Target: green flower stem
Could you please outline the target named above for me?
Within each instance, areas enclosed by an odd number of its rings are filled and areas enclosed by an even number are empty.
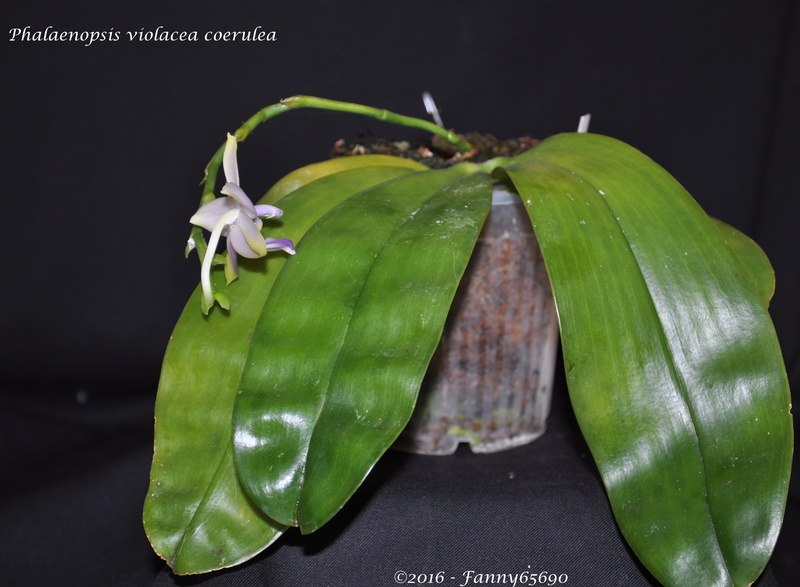
[[[363,105],[308,96],[292,96],[262,109],[246,121],[234,134],[239,142],[243,142],[258,125],[280,114],[299,108],[312,108],[353,113],[371,117],[398,125],[422,129],[442,137],[463,152],[472,150],[473,146],[453,132],[445,129],[429,121],[397,114],[384,109],[379,109]],[[203,182],[204,187],[201,199],[201,205],[214,200],[217,177],[223,158],[225,147],[223,142],[206,167]],[[200,229],[195,226],[190,237],[202,260],[205,253],[205,240]]]
[[[193,226],[186,248],[186,258],[192,250],[196,249],[200,259],[203,259],[207,248],[205,238],[201,227],[197,226]]]
[[[464,140],[455,133],[439,126],[431,121],[400,115],[384,109],[379,109],[352,103],[343,102],[307,96],[295,96],[282,100],[280,104],[289,109],[309,107],[337,111],[349,112],[375,118],[398,125],[422,129],[442,137],[463,152],[469,151],[473,148],[471,144]]]
[[[293,96],[282,100],[278,103],[266,107],[254,115],[233,133],[239,142],[244,141],[255,128],[262,123],[280,114],[299,108],[314,108],[333,111],[347,112],[371,117],[398,125],[422,129],[442,137],[463,152],[471,151],[473,146],[453,132],[443,128],[430,121],[397,114],[384,109],[379,109],[363,105],[308,96]],[[225,144],[223,144],[214,155],[206,168],[204,182],[205,186],[201,203],[207,203],[215,198],[214,192],[217,174],[222,162]]]

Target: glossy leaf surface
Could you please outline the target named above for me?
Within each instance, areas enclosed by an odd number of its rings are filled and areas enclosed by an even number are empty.
[[[717,219],[712,219],[721,234],[726,245],[731,249],[742,268],[743,274],[753,287],[763,306],[767,309],[775,290],[775,274],[769,259],[759,245],[739,230]]]
[[[240,278],[231,284],[228,291],[235,304],[230,313],[216,309],[206,316],[201,313],[199,288],[191,297],[173,332],[164,360],[156,405],[155,453],[144,513],[145,529],[156,552],[170,564],[176,573],[198,573],[233,565],[248,559],[265,548],[281,534],[286,527],[269,518],[248,499],[236,477],[231,450],[231,424],[234,400],[249,348],[252,328],[262,311],[273,282],[287,258],[282,254],[271,254],[262,259],[240,261]],[[314,168],[316,178],[280,202],[287,222],[270,227],[270,236],[298,240],[317,219],[345,199],[366,188],[412,172],[412,168],[403,162],[397,166],[381,166],[355,172],[333,165]],[[216,278],[222,280],[222,271],[217,271]]]
[[[165,358],[156,409],[156,446],[144,522],[154,548],[179,573],[202,572],[240,563],[267,547],[289,524],[313,532],[338,511],[407,422],[457,286],[492,199],[489,177],[474,164],[431,172],[418,163],[382,156],[357,156],[310,165],[287,175],[262,199],[285,210],[281,222],[269,221],[269,236],[294,240],[299,254],[288,262],[283,254],[241,261],[241,278],[228,287],[234,310],[202,316],[196,291],[176,327]],[[506,169],[528,208],[546,263],[557,301],[570,394],[579,422],[604,479],[619,526],[644,565],[665,585],[744,585],[758,577],[772,550],[782,518],[788,480],[792,440],[788,385],[767,309],[775,280],[763,251],[739,231],[707,217],[671,176],[634,149],[608,138],[585,134],[554,136],[511,162]]]
[[[644,565],[665,585],[746,585],[757,579],[771,554],[782,520],[791,462],[792,440],[789,390],[776,337],[765,307],[764,292],[752,284],[764,282],[764,263],[752,258],[744,263],[757,277],[747,278],[719,229],[670,175],[635,149],[612,139],[595,135],[573,134],[549,138],[506,168],[529,211],[548,270],[558,309],[566,371],[573,408],[605,483],[616,518],[625,537]],[[746,259],[749,246],[736,252]]]
[[[491,184],[487,175],[464,164],[449,169],[417,173],[388,182],[348,199],[317,223],[297,246],[297,255],[286,265],[270,293],[267,310],[257,324],[234,413],[234,444],[238,474],[249,495],[270,517],[309,533],[318,528],[339,510],[409,420],[426,367],[438,343],[449,307],[491,203]]]

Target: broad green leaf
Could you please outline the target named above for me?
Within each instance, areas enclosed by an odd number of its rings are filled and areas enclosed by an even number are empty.
[[[542,251],[557,303],[567,379],[575,413],[602,476],[619,526],[640,560],[664,585],[748,585],[760,575],[772,552],[782,520],[791,462],[792,430],[788,384],[777,340],[761,294],[752,284],[716,226],[671,175],[636,150],[610,138],[585,134],[552,136],[505,168],[527,207]],[[750,268],[764,265],[746,262]]]
[[[717,219],[712,219],[722,235],[725,243],[729,246],[741,266],[744,275],[755,289],[763,307],[768,308],[775,289],[775,274],[769,259],[757,243],[737,229]]]
[[[240,278],[225,290],[234,307],[229,313],[214,309],[207,317],[201,313],[199,288],[191,297],[175,328],[165,355],[156,404],[155,448],[150,487],[144,509],[145,528],[155,551],[171,565],[176,573],[197,573],[234,565],[250,558],[265,548],[286,528],[264,515],[247,497],[236,477],[231,450],[231,422],[234,400],[250,344],[250,336],[254,323],[262,311],[273,282],[286,261],[284,254],[270,254],[264,259],[240,261]],[[281,200],[284,221],[268,228],[270,236],[298,240],[315,221],[346,198],[368,187],[413,172],[409,167],[383,167],[318,174],[316,179]]]
[[[238,474],[250,497],[271,517],[309,533],[320,527],[340,509],[409,420],[424,373],[440,338],[446,315],[491,203],[491,182],[472,165],[459,165],[449,169],[416,173],[372,188],[342,203],[310,229],[272,288],[266,308],[253,333],[252,344],[234,412],[234,448]]]
[[[361,155],[357,156],[340,157],[308,165],[293,171],[286,175],[273,186],[262,199],[262,203],[274,204],[278,200],[306,184],[319,178],[336,172],[365,167],[377,167],[381,166],[400,167],[416,170],[424,170],[428,168],[422,164],[408,159],[385,155]]]

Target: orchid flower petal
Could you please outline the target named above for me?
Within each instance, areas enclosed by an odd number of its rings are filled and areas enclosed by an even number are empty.
[[[226,197],[222,198],[218,198],[201,206],[197,211],[190,219],[190,223],[203,228],[209,231],[213,230],[221,216],[228,211],[235,208],[231,204],[229,198]]]
[[[292,241],[288,239],[284,239],[266,238],[265,243],[267,251],[276,251],[281,250],[293,256],[296,252]]]
[[[266,255],[267,251],[264,239],[260,231],[260,219],[258,225],[244,215],[240,215],[237,219],[235,224],[232,228],[228,238],[232,243],[234,250],[243,256],[249,258],[257,258]]]
[[[274,206],[264,204],[260,204],[255,206],[256,216],[263,218],[277,218],[283,216],[283,211],[280,209]]]
[[[238,206],[242,208],[251,218],[255,218],[257,215],[255,207],[252,202],[239,185],[230,182],[225,184],[221,190],[221,192],[234,200]]]
[[[227,140],[223,155],[223,166],[226,182],[240,185],[238,169],[237,154],[237,138],[229,133],[227,135]]]
[[[244,257],[254,259],[263,256],[259,254],[251,248],[249,243],[245,237],[241,230],[235,229],[237,230],[232,230],[228,237],[228,242],[232,250]]]

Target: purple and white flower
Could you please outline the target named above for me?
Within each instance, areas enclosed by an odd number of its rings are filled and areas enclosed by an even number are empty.
[[[230,268],[234,276],[238,274],[238,255],[248,258],[258,258],[264,256],[270,251],[281,250],[293,255],[295,251],[293,244],[289,239],[264,238],[261,233],[264,219],[281,217],[283,213],[279,208],[269,205],[254,205],[240,186],[237,158],[237,139],[229,133],[223,156],[223,166],[226,182],[220,192],[225,195],[204,205],[190,218],[191,223],[210,231],[208,247],[202,263],[201,278],[204,308],[210,308],[215,298],[211,283],[211,270],[215,252],[221,237],[227,237],[227,249],[229,256]]]

